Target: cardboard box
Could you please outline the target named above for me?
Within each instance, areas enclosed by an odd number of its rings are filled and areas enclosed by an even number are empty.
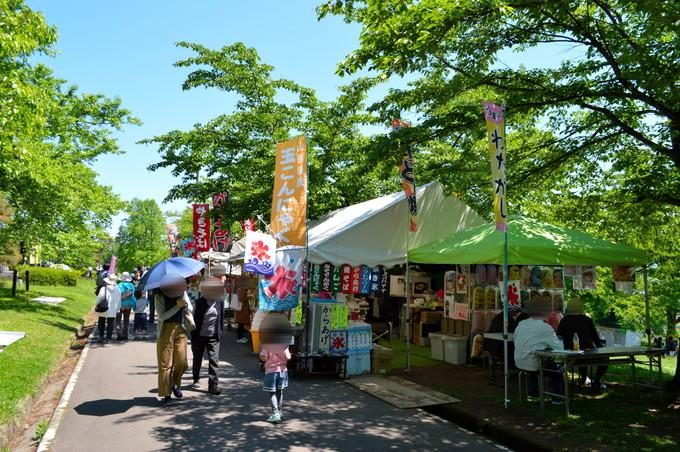
[[[372,373],[377,374],[384,374],[389,373],[392,368],[392,363],[393,353],[392,349],[375,344],[372,353]]]
[[[454,320],[454,327],[453,331],[449,331],[448,334],[453,334],[459,336],[469,336],[471,328],[470,322],[462,320]]]
[[[439,332],[440,323],[428,323],[418,322],[413,325],[412,336],[412,342],[418,345],[425,346],[429,346],[430,342],[428,337],[430,332]]]
[[[420,322],[425,323],[439,323],[441,320],[443,313],[442,311],[421,311],[420,314]]]
[[[455,320],[450,318],[444,317],[441,318],[440,324],[441,332],[447,334],[453,334],[455,330]]]

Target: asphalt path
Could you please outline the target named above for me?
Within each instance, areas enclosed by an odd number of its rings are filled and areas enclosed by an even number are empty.
[[[42,445],[42,450],[75,452],[82,451],[236,450],[241,451],[341,451],[424,450],[433,451],[459,449],[481,451],[506,449],[480,436],[421,410],[398,409],[335,379],[292,378],[289,387],[284,393],[283,410],[284,421],[277,425],[267,424],[266,419],[270,413],[267,393],[261,390],[262,374],[256,357],[248,345],[235,343],[234,333],[225,331],[220,354],[220,386],[223,394],[216,396],[207,393],[207,363],[202,370],[202,387],[197,390],[187,388],[192,383],[190,370],[184,376],[184,398],[162,407],[156,397],[157,374],[154,341],[113,342],[108,344],[92,344],[86,354],[53,439]]]

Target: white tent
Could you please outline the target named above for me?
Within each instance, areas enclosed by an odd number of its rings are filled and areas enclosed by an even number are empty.
[[[370,266],[380,265],[391,266],[405,262],[407,246],[412,249],[469,228],[483,224],[484,220],[461,200],[444,194],[441,184],[435,181],[418,188],[417,193],[418,221],[418,231],[414,233],[407,232],[408,226],[407,203],[403,192],[398,192],[354,205],[333,212],[312,228],[308,232],[309,262],[319,264],[327,262],[337,265],[348,263],[353,265],[364,264]]]

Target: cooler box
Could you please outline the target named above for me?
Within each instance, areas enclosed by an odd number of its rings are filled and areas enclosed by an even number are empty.
[[[393,356],[393,352],[392,349],[375,344],[372,353],[372,373],[377,374],[386,374],[391,370],[392,366],[391,364]]]
[[[444,335],[443,340],[444,356],[444,360],[449,363],[459,365],[466,363],[466,351],[468,338],[464,336],[456,336]]]
[[[432,358],[443,361],[444,359],[444,337],[447,335],[440,333],[429,333],[430,344],[431,348],[431,354]]]
[[[347,372],[347,376],[354,376],[359,375],[366,374],[370,373],[371,369],[371,353],[369,349],[365,351],[350,351],[346,354],[348,355],[346,364]]]

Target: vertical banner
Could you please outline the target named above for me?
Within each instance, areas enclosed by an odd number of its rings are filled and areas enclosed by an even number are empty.
[[[300,289],[302,285],[302,278],[304,254],[304,250],[294,249],[296,250],[280,250],[275,253],[274,262],[274,271],[272,276],[266,276],[259,281],[259,308],[266,311],[276,310],[281,311],[291,310],[298,305]]]
[[[506,175],[506,147],[505,134],[504,113],[502,107],[488,102],[483,102],[487,133],[489,140],[489,153],[491,166],[493,193],[493,204],[496,229],[503,232],[507,230]]]
[[[181,246],[183,254],[186,257],[190,257],[194,255],[195,249],[195,244],[193,239],[185,239],[181,241]]]
[[[359,294],[361,287],[360,281],[361,283],[361,266],[356,266],[351,268],[351,273],[350,280],[351,282],[350,293],[355,294]]]
[[[282,245],[297,245],[304,246],[306,242],[307,177],[307,146],[305,137],[301,136],[291,140],[276,144],[276,153],[275,176],[270,229]]]
[[[361,265],[360,282],[360,294],[369,294],[371,290],[371,275],[372,273],[369,267],[365,265]]]
[[[332,286],[332,276],[333,268],[332,264],[328,263],[321,264],[320,280],[321,278],[321,290],[328,292],[331,292]]]
[[[244,271],[267,275],[272,275],[274,272],[274,256],[276,252],[276,241],[273,236],[257,231],[248,231],[246,234],[246,239],[244,259]]]
[[[351,293],[351,281],[352,269],[351,265],[347,264],[343,264],[341,267],[341,293]]]
[[[192,204],[193,212],[194,245],[195,243],[194,251],[197,252],[209,251],[210,247],[210,227],[209,208],[209,204]]]
[[[219,252],[228,252],[230,248],[231,239],[229,230],[222,228],[222,216],[229,200],[229,192],[220,192],[212,196],[212,202],[213,214],[216,215],[213,227],[213,236],[211,245],[213,250]]]
[[[370,293],[378,295],[380,292],[380,284],[382,277],[381,272],[382,270],[380,266],[371,268],[371,272],[370,289]]]
[[[408,146],[404,154],[400,168],[400,176],[402,185],[407,201],[409,212],[409,229],[412,233],[417,231],[417,211],[416,188],[414,175],[412,150]],[[410,127],[410,124],[404,121],[397,119],[392,119],[392,127],[394,131],[398,130],[404,127]]]
[[[321,290],[321,267],[317,264],[311,264],[311,276],[310,280],[311,286],[311,291],[317,293]]]
[[[330,292],[336,295],[339,291],[340,293],[341,283],[341,268],[337,266],[333,266],[332,271],[331,285],[331,289]]]

